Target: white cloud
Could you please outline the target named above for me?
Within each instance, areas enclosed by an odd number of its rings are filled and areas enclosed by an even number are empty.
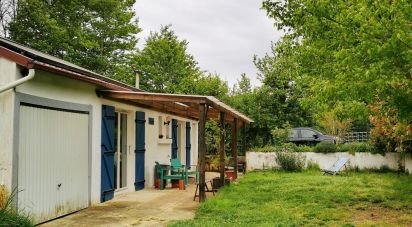
[[[137,0],[135,7],[136,13],[139,18],[139,24],[143,31],[139,36],[141,40],[139,44],[141,48],[150,31],[159,31],[161,25],[165,25],[172,24],[172,28],[176,33],[180,39],[186,39],[189,43],[188,49],[198,62],[202,70],[219,73],[223,79],[228,81],[230,85],[234,84],[243,72],[247,73],[254,85],[260,84],[256,77],[256,69],[252,61],[254,55],[263,56],[265,53],[270,52],[271,41],[277,41],[280,37],[282,33],[276,30],[272,22],[260,8],[262,4],[260,0],[181,0]]]

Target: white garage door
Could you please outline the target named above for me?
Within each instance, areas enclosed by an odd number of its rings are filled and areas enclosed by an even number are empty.
[[[89,144],[88,113],[71,112],[23,105],[20,108],[20,116],[18,166],[18,209],[34,217],[35,223],[39,223],[79,210],[88,206],[89,202],[88,157]]]

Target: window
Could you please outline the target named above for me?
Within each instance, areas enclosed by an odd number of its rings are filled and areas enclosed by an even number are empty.
[[[318,134],[314,131],[305,129],[302,129],[301,132],[301,136],[304,138],[314,138],[315,134],[316,135]]]
[[[293,129],[291,130],[290,131],[288,136],[291,138],[297,138],[298,136],[298,130]]]
[[[159,115],[158,120],[159,139],[171,139],[171,118],[170,116],[164,117],[165,116],[160,116]]]
[[[166,137],[167,139],[171,139],[171,119],[170,117],[166,117],[165,125],[166,127],[165,126],[166,130]]]
[[[165,135],[163,133],[163,118],[164,117],[160,116],[158,118],[158,128],[159,126],[158,130],[159,138],[162,139],[163,139]]]

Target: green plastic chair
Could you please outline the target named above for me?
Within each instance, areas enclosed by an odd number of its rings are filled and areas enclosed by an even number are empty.
[[[198,174],[197,165],[192,165],[188,166],[182,165],[180,160],[178,159],[172,159],[170,160],[171,164],[171,168],[172,174],[180,174],[183,170],[184,174],[184,181],[185,185],[188,185],[189,181],[189,175],[195,175],[196,183],[198,180]],[[191,168],[194,167],[194,169]]]

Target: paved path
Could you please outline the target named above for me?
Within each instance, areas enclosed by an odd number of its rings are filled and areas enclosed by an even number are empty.
[[[100,204],[95,205],[67,216],[45,223],[40,226],[166,226],[169,221],[175,220],[190,219],[194,217],[195,211],[199,204],[198,198],[193,202],[193,198],[196,186],[192,184],[185,190],[167,188],[164,190],[150,189],[146,189],[136,192],[129,192],[116,196],[113,200]],[[213,196],[211,193],[207,193],[207,197]]]

